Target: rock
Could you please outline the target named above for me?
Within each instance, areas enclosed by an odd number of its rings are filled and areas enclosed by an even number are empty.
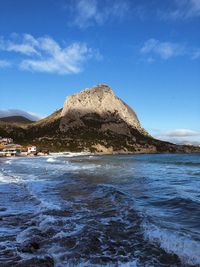
[[[61,115],[62,119],[61,122],[60,127],[62,131],[66,131],[72,127],[78,127],[85,126],[84,120],[85,116],[91,115],[89,118],[104,122],[101,128],[103,131],[108,130],[115,132],[120,132],[121,134],[130,135],[129,127],[124,127],[124,123],[120,123],[122,121],[144,134],[148,134],[141,126],[136,114],[129,106],[116,96],[110,87],[104,84],[100,84],[84,90],[79,93],[73,95],[68,97],[65,102]]]

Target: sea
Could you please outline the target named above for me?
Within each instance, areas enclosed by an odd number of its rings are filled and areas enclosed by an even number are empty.
[[[133,155],[101,155],[64,153],[62,154],[54,154],[44,157],[0,158],[0,266],[39,267],[92,266],[155,267],[200,266],[200,154],[155,154]]]

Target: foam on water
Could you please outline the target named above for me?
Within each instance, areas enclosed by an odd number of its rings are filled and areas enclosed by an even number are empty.
[[[181,260],[183,264],[187,264],[196,266],[200,266],[200,240],[192,240],[190,236],[176,233],[171,231],[167,229],[163,229],[155,225],[148,223],[147,223],[143,225],[144,231],[144,237],[150,242],[158,245],[166,251],[166,252],[178,255]]]
[[[49,158],[48,157],[47,162],[56,162],[57,161],[56,158]]]
[[[8,182],[8,180],[6,176],[1,172],[0,173],[0,182],[3,183]]]
[[[92,156],[93,154],[89,152],[78,152],[80,153],[74,152],[63,152],[59,153],[52,153],[49,155],[63,157],[63,156],[66,157],[72,157],[87,156]]]
[[[12,160],[7,160],[6,159],[5,164],[11,164],[12,162]]]
[[[21,181],[20,177],[19,177],[15,175],[11,175],[11,172],[10,175],[8,171],[7,173],[3,170],[4,171],[0,171],[0,183],[19,183],[20,179]]]

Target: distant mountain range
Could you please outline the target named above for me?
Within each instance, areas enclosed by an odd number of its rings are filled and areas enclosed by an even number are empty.
[[[26,124],[35,122],[33,121],[32,121],[29,119],[23,116],[8,116],[10,117],[6,117],[0,118],[0,121],[8,123],[21,124]]]
[[[34,122],[20,116],[13,116],[9,118],[0,119],[0,136],[10,137],[20,144],[34,144],[43,149],[46,148],[52,151],[72,151],[77,152],[84,151],[110,153],[181,153],[200,152],[200,148],[195,146],[177,145],[171,143],[158,140],[149,135],[147,131],[142,127],[135,112],[129,106],[116,96],[110,87],[106,85],[97,85],[68,97],[62,109],[58,110],[51,115],[41,120]]]

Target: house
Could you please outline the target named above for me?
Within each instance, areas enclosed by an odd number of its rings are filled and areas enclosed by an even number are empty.
[[[37,153],[37,149],[36,146],[28,146],[27,149],[27,154],[31,155],[30,154],[36,155],[35,154]]]
[[[5,145],[3,151],[4,155],[8,157],[12,156],[16,156],[20,155],[22,147],[21,145],[13,144],[7,144],[9,145]]]

